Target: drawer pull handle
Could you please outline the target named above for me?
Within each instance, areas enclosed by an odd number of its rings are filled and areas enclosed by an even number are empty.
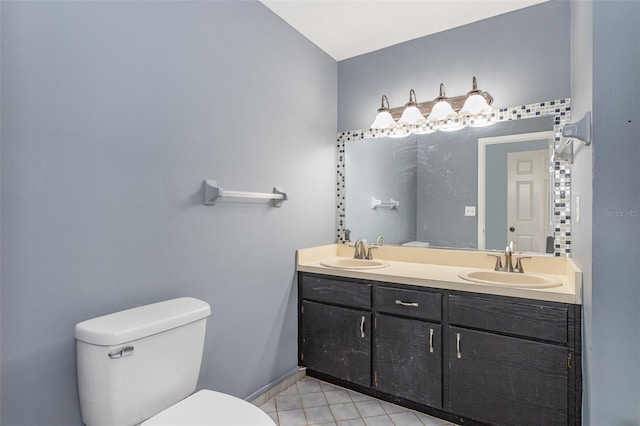
[[[398,305],[409,307],[417,307],[420,305],[416,302],[404,302],[400,300],[395,300],[395,304]]]
[[[365,316],[362,316],[361,319],[360,328],[361,338],[364,338],[365,336],[364,330]]]
[[[461,355],[460,346],[461,337],[460,333],[456,333],[456,344],[457,358],[460,359],[461,359]]]
[[[430,353],[433,353],[434,351],[433,342],[433,338],[434,332],[433,328],[430,328],[429,339],[429,349]]]

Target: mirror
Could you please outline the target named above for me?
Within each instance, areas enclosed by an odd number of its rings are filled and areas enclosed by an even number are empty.
[[[563,201],[568,197],[570,175],[569,165],[558,159],[550,168],[549,158],[559,140],[559,127],[568,117],[569,105],[565,99],[561,117],[556,107],[546,114],[537,113],[530,116],[516,116],[487,127],[468,127],[455,132],[439,132],[423,135],[412,134],[404,138],[390,138],[369,131],[347,132],[339,135],[339,148],[344,144],[338,163],[339,181],[343,180],[344,188],[338,188],[339,241],[344,241],[344,229],[350,230],[351,241],[361,238],[373,243],[382,235],[386,244],[472,249],[503,250],[509,241],[516,241],[518,250],[564,255],[570,253],[569,205]],[[528,175],[516,178],[535,164],[539,179],[533,187]],[[527,212],[538,221],[534,232],[527,229]],[[515,219],[508,220],[509,206],[519,207],[520,217]],[[512,172],[512,178],[508,178],[508,158],[521,169]],[[535,152],[536,157],[523,157]]]

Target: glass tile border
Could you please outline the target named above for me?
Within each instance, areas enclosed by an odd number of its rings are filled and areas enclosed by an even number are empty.
[[[554,255],[558,257],[562,256],[571,257],[571,163],[555,157],[554,165],[554,207],[553,216],[554,240]],[[571,103],[570,98],[562,99],[512,107],[498,109],[488,116],[494,122],[499,122],[553,115],[554,151],[560,147],[562,127],[571,122]],[[345,177],[346,173],[345,146],[346,142],[390,136],[392,132],[388,130],[374,129],[362,129],[337,133],[336,192],[336,241],[344,244],[344,238],[346,211],[346,196]],[[409,135],[412,130],[418,130],[420,126],[404,126],[401,131]]]

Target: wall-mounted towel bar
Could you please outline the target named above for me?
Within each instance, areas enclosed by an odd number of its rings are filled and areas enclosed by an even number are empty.
[[[217,199],[221,197],[259,199],[264,199],[273,200],[273,207],[281,207],[284,201],[287,200],[287,194],[281,187],[274,187],[272,193],[249,192],[224,190],[222,187],[218,186],[216,180],[204,180],[204,205],[214,205]]]
[[[372,196],[371,199],[371,209],[375,209],[378,207],[383,207],[391,209],[394,209],[398,207],[400,203],[392,198],[391,197],[389,202],[383,202],[380,200]]]

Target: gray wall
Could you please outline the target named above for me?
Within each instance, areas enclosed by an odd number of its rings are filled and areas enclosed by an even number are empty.
[[[479,88],[488,91],[495,98],[495,107],[506,107],[569,97],[570,91],[569,65],[570,61],[570,18],[568,1],[552,1],[411,41],[338,62],[338,127],[340,131],[368,128],[374,119],[382,94],[386,94],[392,107],[403,106],[408,100],[410,89],[415,89],[418,103],[437,98],[440,83],[445,83],[447,96],[465,95],[470,89],[473,75],[477,75]]]
[[[590,422],[591,389],[593,376],[591,367],[592,329],[592,313],[593,309],[592,288],[592,204],[593,182],[593,144],[589,147],[582,147],[576,154],[572,170],[572,200],[573,213],[571,219],[572,235],[571,240],[572,257],[583,273],[583,424],[586,426],[599,424]],[[589,0],[571,2],[571,82],[572,116],[578,120],[588,111],[593,111],[592,101],[593,85],[593,55],[592,16],[593,2]],[[577,206],[577,197],[580,197],[580,213],[579,222],[575,210]]]
[[[590,341],[588,345],[589,379],[589,406],[592,425],[640,425],[640,283],[640,143],[640,121],[637,114],[640,109],[640,91],[638,85],[640,64],[640,1],[594,1],[593,6],[593,98],[594,132],[593,153],[594,157],[593,204],[593,262]]]
[[[2,7],[2,143],[1,147],[2,251],[2,425],[72,425],[81,423],[77,398],[73,328],[78,321],[134,306],[185,295],[203,298],[212,306],[199,385],[244,397],[296,368],[297,335],[296,330],[295,249],[333,242],[334,208],[337,63],[257,2],[3,2]],[[270,192],[273,185],[284,186],[291,198],[278,210],[267,203],[221,203],[213,207],[202,206],[202,179],[216,179],[226,189]]]

